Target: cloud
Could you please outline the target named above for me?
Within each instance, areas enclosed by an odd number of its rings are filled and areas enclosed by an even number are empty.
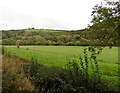
[[[102,0],[94,0],[94,3],[93,0],[86,0],[82,1],[78,0],[2,0],[2,1],[0,4],[0,13],[1,11],[0,20],[0,29],[15,29],[32,27],[39,28],[43,28],[60,29],[65,29],[69,30],[76,29],[81,29],[87,27],[87,26],[90,22],[91,19],[90,14],[91,16],[92,7],[96,4]]]

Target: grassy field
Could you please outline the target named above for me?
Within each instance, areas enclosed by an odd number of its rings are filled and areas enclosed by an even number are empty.
[[[30,32],[60,32],[65,30],[58,30],[46,29],[26,29],[23,31]]]
[[[74,58],[79,57],[82,52],[84,47],[74,46],[21,46],[19,49],[15,46],[6,46],[8,52],[14,55],[16,55],[20,57],[25,58],[29,60],[33,59],[42,64],[46,66],[55,66],[64,67],[68,62],[70,60]],[[118,78],[118,64],[117,66],[118,58],[118,48],[116,47],[114,47],[111,49],[107,47],[103,50],[102,54],[100,54],[98,59],[102,61],[99,62],[100,73],[101,71],[102,77],[103,79],[111,82],[109,82],[112,88],[112,86],[117,86]]]

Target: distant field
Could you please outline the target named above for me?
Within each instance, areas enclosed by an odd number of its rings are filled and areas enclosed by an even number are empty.
[[[29,60],[31,60],[33,58],[42,64],[46,66],[57,66],[64,67],[68,62],[68,61],[72,59],[72,58],[79,57],[79,56],[82,52],[84,47],[74,46],[21,46],[19,49],[15,46],[6,46],[7,48],[7,52],[8,50],[11,54],[16,55],[20,57],[25,58]],[[118,61],[118,48],[116,47],[111,48],[113,49],[109,49],[107,46],[102,53],[99,57],[99,58],[101,61],[99,63],[100,70],[103,77],[102,78],[106,80],[110,81],[111,85],[117,84],[118,80],[117,81],[118,77],[118,72],[117,74],[118,69],[118,65],[116,64]]]
[[[46,29],[26,29],[23,31],[30,32],[41,32],[39,31],[44,32],[60,32],[65,30],[58,30]]]

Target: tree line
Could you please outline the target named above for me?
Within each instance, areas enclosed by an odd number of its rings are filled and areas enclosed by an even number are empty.
[[[105,43],[98,44],[98,42],[101,42],[101,39],[98,39],[101,37],[94,37],[93,39],[93,36],[98,36],[96,35],[92,35],[94,34],[92,30],[90,30],[91,28],[90,29],[86,29],[73,31],[48,31],[50,30],[46,31],[45,29],[35,29],[31,31],[30,29],[16,30],[2,31],[2,42],[1,40],[0,44],[7,45],[16,45],[16,42],[18,45],[18,40],[20,45],[57,45],[74,46],[80,46],[97,45],[102,45],[113,46],[117,45],[117,41],[115,40],[110,40],[109,42]],[[103,40],[105,41],[105,37]],[[109,34],[108,32],[107,36]],[[99,33],[98,34],[99,36]]]

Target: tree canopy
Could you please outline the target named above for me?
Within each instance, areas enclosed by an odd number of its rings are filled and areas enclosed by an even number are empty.
[[[98,44],[101,43],[109,43],[107,44],[112,43],[109,45],[114,45],[114,43],[117,43],[117,45],[119,45],[119,41],[118,43],[120,33],[120,2],[118,1],[112,1],[114,2],[109,1],[105,0],[107,1],[102,2],[94,7],[91,15],[92,17],[92,22],[91,20],[92,26],[89,28],[93,31],[92,35],[93,34],[92,38],[100,39],[99,40],[99,42],[97,42]],[[113,42],[110,42],[111,41]]]

